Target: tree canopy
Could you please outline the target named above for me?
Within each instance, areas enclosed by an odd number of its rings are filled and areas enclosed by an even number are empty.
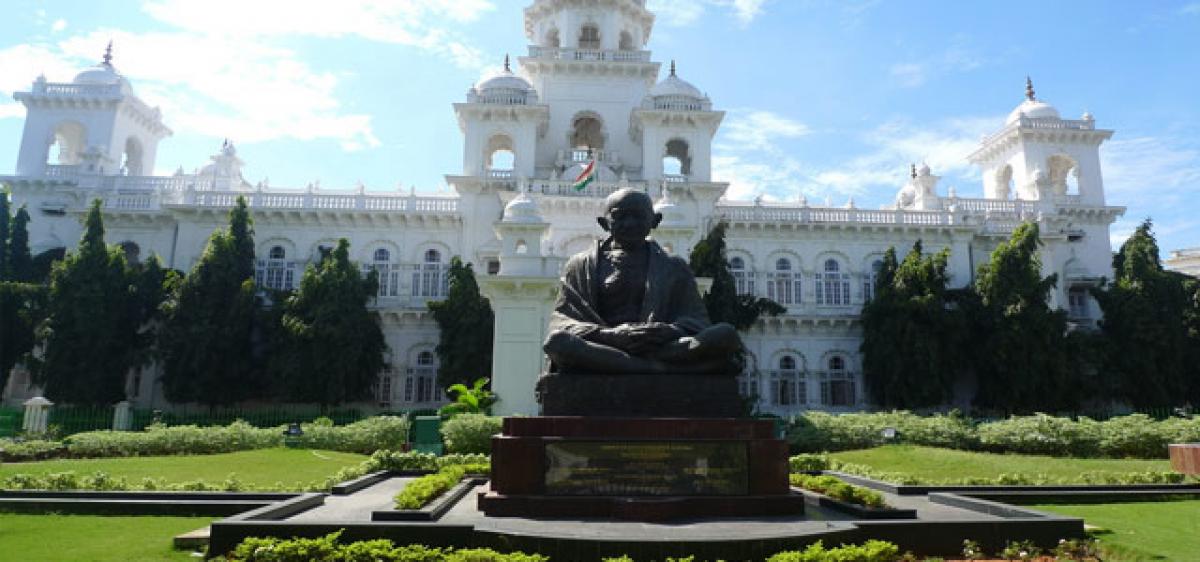
[[[703,298],[711,323],[726,322],[743,331],[753,325],[762,314],[777,315],[785,312],[786,308],[770,299],[744,294],[738,294],[735,278],[730,270],[726,255],[725,235],[727,224],[719,221],[694,247],[689,257],[689,264],[695,276],[712,278],[712,284],[710,290]]]
[[[254,345],[254,334],[261,316],[254,280],[253,225],[244,199],[240,197],[230,215],[229,227],[214,232],[198,262],[172,293],[165,304],[165,320],[159,334],[159,350],[162,358],[164,393],[169,400],[176,402],[198,402],[212,406],[227,405],[264,394],[264,367]]]
[[[105,245],[100,200],[95,200],[87,214],[84,233],[75,252],[56,265],[51,275],[46,319],[39,331],[38,340],[44,346],[41,360],[34,365],[35,380],[44,388],[47,397],[57,401],[75,404],[112,404],[125,398],[125,382],[128,371],[147,360],[146,352],[152,341],[151,334],[142,329],[156,294],[155,285],[162,287],[161,269],[156,264],[143,270],[129,267],[120,248]]]
[[[448,272],[448,294],[446,300],[429,302],[428,306],[439,327],[439,342],[435,350],[439,358],[438,383],[442,389],[457,384],[468,386],[478,379],[491,377],[493,350],[494,314],[488,300],[481,295],[471,264],[464,262],[456,255],[451,260]]]
[[[325,406],[369,398],[374,385],[385,364],[384,357],[387,348],[377,314],[366,309],[368,301],[375,296],[378,289],[376,273],[372,272],[365,277],[349,259],[349,242],[340,238],[335,249],[319,262],[307,267],[298,290],[284,300],[270,366],[281,394],[295,401],[312,402]]]

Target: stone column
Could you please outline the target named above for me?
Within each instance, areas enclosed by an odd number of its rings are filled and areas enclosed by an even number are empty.
[[[476,274],[481,291],[490,301],[495,317],[491,387],[500,399],[492,408],[495,415],[537,415],[540,409],[534,393],[537,380],[543,369],[543,356],[542,345],[547,335],[548,323],[558,288],[558,276],[489,276]]]
[[[131,428],[131,421],[132,406],[128,400],[124,400],[114,405],[114,413],[112,429],[115,431],[129,431]]]
[[[28,400],[23,403],[24,409],[23,431],[30,434],[44,434],[47,430],[50,407],[53,406],[53,402],[41,396],[37,396]]]

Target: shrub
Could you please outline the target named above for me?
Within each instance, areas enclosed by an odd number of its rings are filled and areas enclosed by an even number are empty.
[[[969,419],[956,412],[946,415],[921,416],[904,411],[893,412],[834,414],[822,412],[808,412],[791,419],[786,434],[792,450],[800,452],[834,451],[874,447],[890,441],[883,436],[884,428],[896,429],[896,437],[891,441],[939,447],[966,449],[975,448],[978,443],[975,426]]]
[[[875,508],[888,507],[881,494],[861,486],[849,484],[833,476],[823,475],[812,476],[803,474],[790,474],[790,484],[809,490],[826,495],[832,498],[849,503]]]
[[[261,429],[239,420],[227,426],[203,427],[150,425],[144,432],[98,431],[75,434],[65,440],[70,455],[76,457],[109,457],[220,453],[282,446],[283,441],[282,428]]]
[[[448,466],[435,473],[418,478],[407,484],[395,497],[395,503],[396,509],[419,509],[448,490],[460,481],[466,473],[466,466]]]
[[[969,477],[944,479],[926,479],[907,474],[875,470],[868,466],[831,460],[832,469],[837,471],[900,485],[969,485],[976,486],[999,485],[1068,485],[1072,484],[1113,485],[1148,484],[1172,484],[1183,483],[1187,477],[1181,473],[1148,471],[1140,472],[1121,472],[1087,471],[1070,478],[1051,477],[1043,474],[1002,474],[994,478]]]
[[[1096,456],[1100,453],[1101,424],[1083,417],[1078,421],[1041,414],[1031,416],[1015,416],[1006,420],[984,424],[979,427],[979,438],[983,449],[994,452],[1010,452],[1026,454],[1065,455],[1088,457]]]
[[[778,553],[768,558],[766,562],[893,562],[899,559],[899,550],[896,545],[888,542],[876,540],[870,540],[861,545],[844,545],[827,550],[819,540],[802,551],[790,551]]]
[[[490,465],[490,457],[485,454],[451,454],[439,456],[433,454],[414,451],[401,452],[393,451],[376,451],[368,461],[371,465],[370,471],[384,470],[401,471],[427,470],[432,471],[448,466],[467,465]]]
[[[302,425],[304,435],[297,440],[301,446],[309,448],[371,454],[380,449],[401,449],[406,442],[409,430],[409,421],[407,417],[399,416],[376,416],[343,426],[334,426],[330,418],[319,418],[312,423]]]
[[[441,426],[440,430],[447,453],[490,453],[492,436],[501,432],[502,418],[488,416],[481,414],[462,414],[444,422]]]
[[[6,438],[0,440],[0,462],[20,462],[41,460],[58,457],[66,452],[66,448],[61,442],[37,439],[21,441]]]
[[[294,538],[288,539],[251,537],[244,540],[226,557],[229,562],[329,562],[358,561],[399,562],[547,562],[548,558],[537,554],[513,553],[500,553],[490,549],[445,549],[414,545],[398,546],[386,539],[343,543],[339,542],[341,531],[318,538]]]
[[[792,472],[806,472],[828,470],[830,467],[830,458],[824,454],[800,454],[789,457],[789,467]]]

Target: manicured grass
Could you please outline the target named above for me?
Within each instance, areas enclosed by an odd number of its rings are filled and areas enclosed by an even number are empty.
[[[256,485],[269,486],[279,482],[289,485],[322,480],[344,467],[357,465],[368,457],[360,454],[317,450],[276,448],[207,455],[55,460],[25,463],[7,463],[0,465],[0,478],[18,473],[39,474],[70,471],[83,475],[102,470],[113,477],[123,477],[131,483],[137,483],[145,477],[161,478],[170,483],[183,482],[200,479],[212,483],[222,482],[232,474],[250,490]]]
[[[1028,506],[1037,509],[1084,518],[1085,522],[1113,532],[1097,535],[1103,544],[1114,546],[1116,552],[1128,556],[1120,556],[1120,560],[1168,560],[1172,561],[1195,560],[1200,556],[1200,499],[1187,501],[1070,505],[1044,505]]]
[[[176,535],[206,526],[215,519],[211,517],[120,517],[63,515],[25,515],[0,513],[0,560],[19,560],[99,562],[152,561],[173,561],[196,560],[188,551],[173,551],[172,538]]]
[[[830,457],[840,461],[868,466],[877,471],[905,473],[928,481],[949,480],[967,478],[995,478],[1003,474],[1041,474],[1051,478],[1074,478],[1082,472],[1106,472],[1121,473],[1171,470],[1169,460],[1113,459],[1089,459],[973,452],[909,445],[889,445],[868,449],[830,453]]]

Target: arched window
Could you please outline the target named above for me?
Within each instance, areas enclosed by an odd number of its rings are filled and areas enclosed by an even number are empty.
[[[878,278],[883,266],[883,262],[879,260],[874,260],[871,265],[871,269],[868,275],[864,278],[863,285],[863,289],[864,301],[869,301],[873,299],[875,294],[875,290]]]
[[[1012,191],[1013,183],[1012,176],[1013,174],[1011,165],[1006,165],[997,172],[995,182],[995,197],[998,199],[1007,200],[1012,197]]]
[[[595,24],[585,24],[580,29],[578,48],[585,49],[601,49],[601,41],[599,29]]]
[[[846,359],[839,355],[834,355],[827,360],[827,371],[823,375],[821,385],[822,404],[826,406],[839,407],[855,406],[856,402],[856,382],[853,375],[848,371]]]
[[[373,251],[370,263],[363,264],[364,274],[373,271],[377,274],[378,288],[377,297],[394,297],[399,295],[400,268],[392,262],[392,252],[386,248],[378,248]]]
[[[75,165],[80,163],[80,156],[86,148],[86,141],[87,135],[86,130],[82,124],[72,121],[64,121],[55,127],[53,134],[49,140],[50,144],[47,153],[47,164],[53,159],[57,165]]]
[[[842,306],[850,304],[850,285],[849,274],[843,272],[840,263],[834,259],[827,259],[823,265],[823,271],[816,274],[816,290],[817,304],[825,306]]]
[[[745,370],[738,376],[739,394],[745,398],[757,402],[760,398],[760,391],[759,374],[753,356],[747,353]]]
[[[788,406],[807,403],[807,392],[805,383],[798,368],[797,359],[792,355],[788,354],[779,358],[777,370],[772,372],[771,381],[772,404],[780,406]]]
[[[620,35],[618,48],[621,50],[626,51],[634,50],[635,48],[632,34],[628,30],[623,30]]]
[[[603,124],[598,117],[591,115],[585,115],[574,118],[572,124],[571,148],[578,150],[601,150],[604,146],[604,141]]]
[[[558,28],[551,28],[546,32],[543,44],[544,46],[550,48],[560,48],[560,40]]]
[[[734,278],[736,286],[737,293],[743,295],[753,295],[755,292],[755,281],[753,272],[748,271],[744,259],[741,257],[735,256],[729,260],[730,271]]]
[[[768,297],[782,305],[792,305],[801,303],[801,289],[800,276],[794,272],[791,261],[786,258],[778,258],[774,265],[774,270],[769,273],[770,277],[768,285]]]
[[[666,154],[664,162],[668,159],[673,158],[679,162],[679,169],[678,174],[684,176],[688,176],[692,173],[690,168],[691,162],[690,150],[687,142],[681,139],[673,139],[666,143]],[[665,169],[663,174],[668,174]]]
[[[489,137],[485,153],[485,166],[489,177],[512,178],[515,163],[515,154],[512,139],[506,135],[501,134]]]
[[[447,271],[442,262],[442,253],[435,249],[428,249],[423,256],[423,263],[416,265],[413,275],[412,292],[413,296],[425,298],[441,298],[446,296],[448,287]]]
[[[435,394],[437,374],[436,356],[430,351],[424,350],[416,354],[411,367],[407,369],[404,386],[404,402],[411,403],[429,403],[439,400],[440,396]]]
[[[287,254],[285,248],[281,245],[274,245],[268,251],[266,260],[260,259],[256,261],[255,281],[261,287],[274,290],[290,290],[294,288],[295,272],[295,263],[287,260]]]
[[[125,175],[138,176],[143,175],[143,151],[141,143],[135,137],[130,137],[126,140],[122,165],[122,169]]]
[[[1047,162],[1048,172],[1052,193],[1057,196],[1072,194],[1078,194],[1078,187],[1077,183],[1078,167],[1074,159],[1064,154],[1058,154],[1048,157]]]

